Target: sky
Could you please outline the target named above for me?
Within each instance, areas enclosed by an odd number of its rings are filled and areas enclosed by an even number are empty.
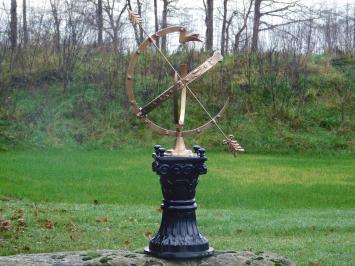
[[[204,21],[203,0],[178,0],[176,5],[179,9],[175,15],[175,18],[169,18],[169,23],[174,24],[180,24],[188,27],[188,30],[197,31],[203,36],[205,30]],[[311,7],[321,7],[336,8],[343,7],[347,4],[355,5],[355,0],[300,0],[301,4]],[[148,13],[150,15],[142,18],[145,20],[146,29],[149,33],[153,31],[154,20],[152,11],[153,7],[153,0],[140,0],[144,3],[149,3],[149,9]],[[27,4],[28,10],[32,7],[46,10],[50,10],[49,0],[27,0]],[[219,17],[215,20],[214,25],[215,29],[219,29],[221,26],[221,20],[219,14],[224,0],[214,0],[214,5],[215,9],[214,16]],[[230,13],[234,5],[242,6],[243,0],[229,0]],[[8,10],[10,6],[10,0],[0,0],[1,6],[5,6]],[[215,35],[214,33],[215,45],[219,46],[219,30],[217,30]],[[22,0],[17,0],[18,6],[18,13],[21,14],[22,4]],[[162,5],[162,1],[158,0],[158,11],[161,16]],[[116,0],[121,4],[125,2],[125,0]],[[133,7],[135,5],[136,0],[131,0]],[[168,39],[169,47],[171,42]],[[286,2],[292,0],[282,0]],[[129,42],[134,41],[133,38]],[[133,30],[131,34],[133,35]]]
[[[355,0],[351,1],[352,0],[301,0],[302,3],[306,5],[311,6],[315,4],[319,4],[326,5],[330,7],[336,6],[339,5],[346,5],[347,3],[351,4],[355,4]],[[179,0],[179,5],[187,7],[198,8],[203,8],[203,0],[192,1],[190,0]],[[49,0],[27,0],[28,6],[39,7],[43,7],[48,5],[49,4]],[[221,0],[215,0],[215,5],[221,5],[223,1]],[[22,5],[22,0],[18,0],[18,6],[21,7]],[[0,2],[10,2],[8,1],[2,1],[0,0]],[[234,2],[236,0],[230,0],[230,2]],[[161,2],[163,1],[157,1],[159,2],[157,3]],[[153,2],[152,0],[149,1]]]

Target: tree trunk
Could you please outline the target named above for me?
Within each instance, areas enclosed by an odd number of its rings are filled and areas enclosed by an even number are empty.
[[[138,46],[139,46],[141,42],[140,41],[139,34],[136,26],[134,26],[134,30],[135,38],[137,45]],[[132,10],[133,10],[132,8],[131,1],[129,0],[127,0],[127,4],[129,9]]]
[[[113,33],[113,44],[114,48],[113,46],[116,55],[118,56],[119,54],[119,42],[118,31],[115,29]]]
[[[259,34],[260,23],[261,13],[260,8],[262,0],[255,0],[254,9],[253,28],[252,38],[251,51],[253,52],[257,52],[258,48]]]
[[[99,48],[103,43],[103,21],[102,4],[102,0],[98,0],[97,5],[97,18],[96,16],[97,21],[98,33],[97,40]]]
[[[58,52],[60,52],[60,21],[58,15],[58,9],[56,1],[50,0],[51,9],[54,22],[55,30],[55,41],[54,39],[55,50]]]
[[[141,18],[142,16],[142,4],[140,0],[137,0],[138,13]],[[139,42],[142,43],[144,39],[143,29],[140,26],[139,31]]]
[[[224,55],[225,53],[226,37],[226,33],[227,15],[227,8],[228,0],[224,0],[223,3],[223,19],[222,23],[221,40],[221,54]]]
[[[232,20],[231,18],[227,23],[226,30],[226,36],[225,49],[225,53],[228,53],[229,52],[229,48],[230,32],[230,27]]]
[[[169,1],[167,0],[163,0],[163,4],[162,19],[162,28],[168,27],[167,26],[167,17]],[[166,36],[162,36],[161,46],[161,50],[164,52],[166,52],[167,48],[167,43]]]
[[[330,12],[327,16],[327,18],[325,28],[325,37],[326,51],[329,52],[332,50],[332,46],[331,31],[331,19]]]
[[[28,36],[27,19],[27,11],[26,0],[23,0],[23,33],[24,43],[24,47],[27,47],[28,41]]]
[[[346,9],[345,26],[345,44],[345,49],[347,53],[350,51],[351,44],[350,31],[350,27],[349,10],[349,4],[346,5]]]
[[[11,49],[13,50],[16,48],[17,44],[17,5],[16,0],[11,0],[11,11],[10,9],[11,14],[10,29],[10,33]]]
[[[158,14],[157,4],[157,0],[154,0],[154,9],[155,25],[155,31],[156,33],[159,29]],[[159,37],[156,42],[156,43],[159,48]]]
[[[206,14],[205,20],[206,28],[206,42],[205,40],[206,46],[206,50],[211,53],[213,52],[213,0],[207,0],[207,5],[205,6]]]
[[[55,48],[58,53],[60,50],[60,23],[58,19],[59,18],[55,19],[55,26],[56,30],[55,37]]]
[[[309,54],[312,52],[311,44],[313,29],[313,22],[311,19],[309,22],[309,28],[307,36],[307,49],[306,53]]]
[[[233,52],[236,53],[239,51],[240,38],[242,33],[243,32],[239,30],[237,33],[236,35],[235,33],[234,39],[234,43]]]

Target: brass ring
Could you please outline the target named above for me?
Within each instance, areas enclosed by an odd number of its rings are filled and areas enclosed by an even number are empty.
[[[171,26],[173,27],[168,27],[161,30],[152,35],[143,42],[138,48],[131,58],[128,68],[126,86],[127,84],[127,93],[132,110],[135,115],[143,120],[146,125],[153,130],[161,134],[171,136],[176,136],[177,132],[178,131],[166,129],[161,127],[152,121],[146,116],[139,116],[140,108],[137,103],[134,93],[133,89],[134,79],[134,69],[138,59],[139,55],[148,48],[151,44],[153,39],[155,40],[170,33],[179,32],[185,29],[180,26]],[[199,127],[190,130],[186,130],[181,132],[183,137],[190,136],[194,134],[198,134],[214,125],[216,121],[218,122],[222,115],[224,113],[229,102],[229,97],[228,97],[221,110],[211,120]]]

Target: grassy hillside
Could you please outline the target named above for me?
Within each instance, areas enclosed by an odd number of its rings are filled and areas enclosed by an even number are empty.
[[[265,53],[261,54],[242,54],[226,56],[222,64],[201,80],[191,86],[212,113],[216,113],[229,94],[232,100],[220,125],[229,134],[234,134],[248,152],[257,153],[315,152],[319,153],[352,152],[354,147],[354,128],[353,109],[355,81],[355,62],[353,57],[334,57],[323,55],[304,56],[278,53]],[[143,124],[130,113],[125,90],[125,75],[129,57],[125,55],[114,56],[110,53],[94,51],[83,55],[72,70],[64,76],[62,70],[58,67],[56,58],[37,56],[30,71],[15,64],[10,72],[6,63],[0,73],[0,150],[8,150],[24,147],[66,147],[90,149],[99,148],[118,150],[139,146],[150,147],[157,142],[171,145],[171,141],[146,130]],[[137,99],[140,103],[146,102],[171,84],[173,74],[160,59],[149,53],[142,56],[137,66],[135,80]],[[222,138],[216,130],[212,129],[207,133],[187,140],[191,143],[198,143],[208,148],[223,149],[220,145]],[[206,59],[207,55],[189,51],[180,51],[170,56],[173,62],[189,62],[190,70]],[[188,98],[187,127],[197,126],[208,119],[192,98]],[[160,109],[151,113],[153,119],[163,125],[173,127],[171,109],[168,102]]]

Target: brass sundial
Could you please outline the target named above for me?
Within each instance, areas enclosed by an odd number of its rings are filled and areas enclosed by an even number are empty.
[[[166,151],[166,155],[188,157],[193,155],[192,151],[186,148],[183,138],[194,134],[198,134],[214,125],[217,127],[224,137],[223,143],[228,145],[229,149],[235,156],[237,151],[243,151],[243,149],[232,135],[227,136],[218,125],[218,123],[228,104],[230,98],[227,98],[221,110],[214,116],[211,115],[188,85],[202,76],[216,65],[223,60],[223,56],[219,52],[215,52],[212,56],[196,68],[189,72],[186,64],[181,64],[179,72],[176,70],[156,44],[156,40],[166,35],[173,33],[179,33],[179,42],[182,44],[192,41],[200,41],[198,33],[188,33],[185,27],[177,26],[173,26],[162,29],[150,36],[145,31],[142,27],[142,20],[139,15],[129,10],[129,16],[131,21],[134,26],[139,26],[148,37],[140,45],[131,58],[127,73],[127,92],[130,104],[135,115],[139,118],[151,129],[159,133],[176,138],[174,147]],[[155,47],[159,53],[173,70],[175,75],[173,84],[162,93],[143,106],[138,105],[134,92],[134,72],[137,61],[140,55],[152,45]],[[211,120],[206,123],[193,129],[185,130],[184,127],[186,108],[186,96],[189,92],[191,95],[208,115]],[[176,125],[176,130],[167,129],[160,126],[148,118],[149,113],[171,97],[174,99],[174,121]],[[180,111],[178,107],[178,93],[180,93]]]

